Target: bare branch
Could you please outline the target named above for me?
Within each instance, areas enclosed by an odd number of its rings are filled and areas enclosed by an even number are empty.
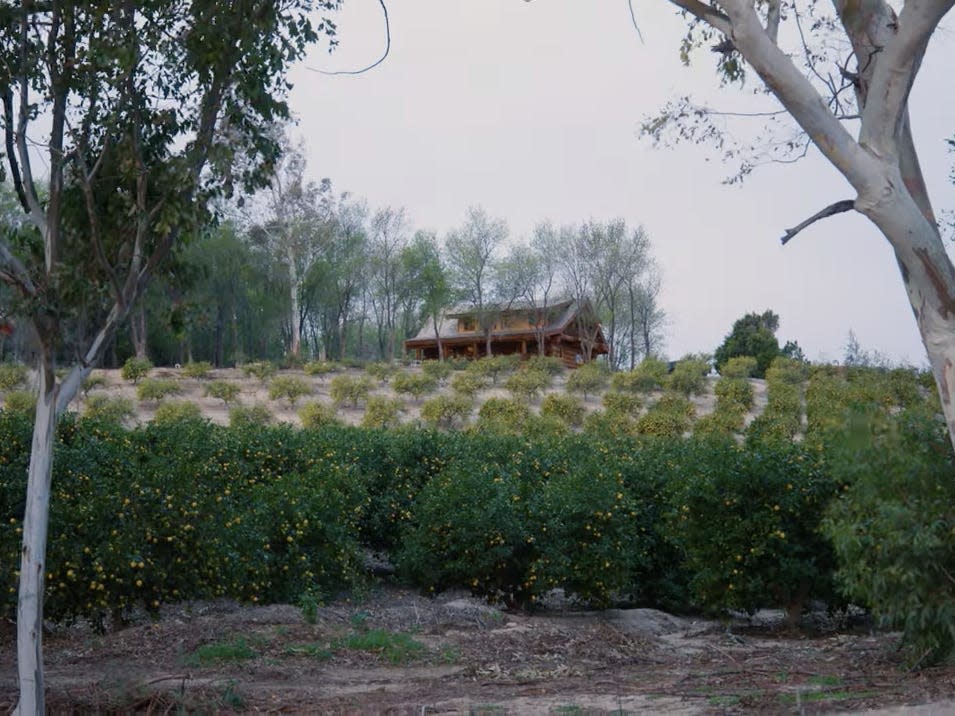
[[[786,229],[783,237],[781,237],[781,243],[785,245],[800,232],[814,223],[826,218],[842,213],[850,211],[855,208],[855,200],[850,199],[837,202],[825,208],[794,227],[790,229]]]
[[[778,44],[778,34],[781,17],[781,0],[768,0],[768,4],[766,26],[766,33],[774,44]]]
[[[384,0],[378,0],[382,10],[384,18],[386,39],[386,46],[383,54],[378,60],[367,66],[358,70],[336,71],[330,71],[316,70],[312,68],[307,68],[325,75],[331,76],[344,75],[357,75],[362,74],[371,70],[383,63],[390,53],[391,42],[390,23],[387,7]]]
[[[731,19],[731,38],[743,57],[754,69],[763,81],[831,163],[857,188],[865,186],[871,176],[871,157],[861,150],[857,142],[835,116],[817,90],[780,48],[770,40],[752,3],[741,0],[724,0],[721,5]],[[670,0],[679,6],[682,0]]]
[[[909,94],[929,41],[943,17],[955,4],[955,0],[907,0],[894,27],[882,28],[895,34],[883,49],[882,56],[872,72],[872,81],[867,93],[860,139],[860,143],[881,154],[895,155],[897,151],[896,141],[903,123]]]
[[[28,271],[24,265],[16,255],[14,255],[5,241],[0,240],[0,267],[5,275],[9,277],[9,282],[16,286],[24,295],[34,297],[37,293],[36,287],[32,280]]]
[[[713,7],[697,0],[670,0],[670,2],[684,10],[718,30],[729,36],[732,30],[732,22],[728,16],[720,12]]]
[[[47,229],[47,224],[45,214],[40,204],[32,172],[32,167],[26,137],[26,132],[30,117],[29,104],[29,65],[30,61],[27,50],[29,46],[29,28],[28,15],[24,11],[21,25],[20,54],[19,120],[15,137],[24,193],[27,203],[28,212],[35,226],[45,238]]]

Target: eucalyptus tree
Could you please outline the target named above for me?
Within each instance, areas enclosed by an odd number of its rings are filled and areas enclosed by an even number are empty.
[[[666,314],[660,303],[660,294],[662,281],[660,270],[652,259],[646,275],[641,281],[630,281],[627,290],[628,310],[633,322],[632,328],[629,335],[630,341],[629,357],[631,370],[636,367],[637,362],[642,359],[660,355],[663,347]]]
[[[343,192],[335,201],[330,211],[330,219],[322,237],[318,252],[307,273],[304,292],[304,305],[307,311],[307,319],[315,336],[316,351],[319,355],[334,356],[342,360],[346,354],[350,328],[361,305],[362,292],[367,283],[369,254],[368,245],[368,210],[365,203]]]
[[[38,395],[25,506],[17,622],[19,714],[43,713],[42,607],[55,423],[173,246],[205,223],[206,199],[236,183],[261,186],[280,149],[266,130],[276,118],[287,116],[285,71],[330,24],[314,26],[308,15],[314,6],[332,10],[339,2],[236,0],[228,5],[210,0],[144,0],[134,3],[96,3],[54,0],[47,2],[4,3],[0,8],[0,91],[6,152],[3,160],[27,221],[24,230],[0,237],[0,279],[18,292],[18,310],[30,325],[37,345]],[[56,345],[65,320],[79,297],[100,300],[104,311],[62,384],[56,379]],[[48,178],[45,192],[38,184],[38,164],[44,164]]]
[[[265,214],[265,219],[255,222],[249,229],[249,236],[252,242],[272,265],[280,268],[288,297],[286,327],[287,339],[286,346],[287,354],[296,360],[300,355],[306,308],[303,297],[306,276],[316,257],[322,249],[323,240],[332,220],[333,199],[330,180],[325,179],[318,183],[308,180],[305,175],[306,165],[304,146],[301,142],[293,144],[284,135],[280,140],[283,146],[282,156],[259,202],[252,202],[257,214]]]
[[[532,253],[535,269],[530,279],[527,298],[539,355],[544,356],[546,352],[546,329],[552,322],[552,307],[560,298],[565,287],[561,281],[561,269],[560,265],[561,247],[560,231],[549,221],[542,221],[535,226],[529,245]]]
[[[441,343],[440,328],[441,316],[451,303],[453,296],[447,269],[442,260],[440,247],[436,236],[432,233],[419,230],[401,253],[403,310],[403,324],[405,336],[413,335],[416,327],[424,320],[430,323],[435,335],[438,349],[439,360],[445,359]]]
[[[465,221],[461,227],[449,233],[445,242],[446,259],[453,287],[458,297],[474,308],[478,324],[484,334],[486,355],[491,355],[491,331],[498,314],[492,298],[492,268],[500,248],[508,236],[507,223],[502,219],[491,218],[482,207],[469,207]]]
[[[389,361],[394,358],[398,319],[401,306],[401,255],[408,242],[408,224],[404,209],[387,208],[377,210],[370,221],[369,252],[369,267],[370,301],[376,321],[379,355]]]
[[[955,267],[946,252],[915,147],[909,110],[909,97],[926,52],[955,0],[905,0],[894,7],[884,0],[833,0],[831,13],[825,4],[800,0],[718,0],[669,0],[686,17],[687,29],[681,53],[686,61],[693,49],[715,40],[723,78],[745,82],[749,73],[755,74],[776,104],[777,115],[788,115],[805,135],[805,142],[790,143],[799,151],[811,142],[845,179],[854,195],[835,202],[784,233],[783,244],[814,222],[843,211],[858,211],[877,227],[892,248],[935,378],[950,436],[955,445]],[[670,125],[686,136],[688,117],[696,117],[699,126],[706,126],[706,114],[673,107],[647,125],[646,130],[658,137]],[[810,46],[811,37],[828,34],[829,40]]]

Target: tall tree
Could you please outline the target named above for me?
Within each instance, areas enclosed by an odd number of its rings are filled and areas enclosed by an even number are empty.
[[[491,331],[497,316],[497,311],[491,296],[492,269],[496,254],[508,235],[507,223],[502,219],[492,219],[482,207],[470,207],[463,225],[448,235],[445,245],[448,266],[453,285],[458,296],[473,307],[479,325],[484,335],[486,356],[491,354]]]
[[[886,0],[832,0],[836,17],[826,18],[821,5],[797,0],[722,0],[712,4],[698,0],[668,0],[687,17],[688,34],[683,43],[683,55],[715,35],[723,37],[717,47],[724,76],[741,80],[751,70],[820,152],[845,179],[856,195],[832,204],[784,234],[783,244],[816,220],[851,209],[864,215],[880,230],[892,248],[934,374],[950,436],[955,446],[955,268],[945,249],[914,144],[909,113],[909,97],[928,46],[955,0],[904,0],[898,13]],[[841,35],[820,51],[805,46],[806,35],[800,23],[812,16],[813,26]],[[826,48],[848,47],[849,58],[834,57]],[[662,119],[664,125],[679,118],[671,113]],[[781,32],[784,22],[795,27],[792,33]]]
[[[407,242],[407,222],[404,209],[396,209],[389,207],[375,212],[372,218],[370,229],[369,262],[372,306],[376,321],[380,356],[390,361],[394,358],[398,316],[400,308],[401,253]]]
[[[287,335],[286,351],[291,358],[298,359],[301,353],[302,333],[306,309],[303,296],[306,275],[320,249],[323,237],[331,221],[331,182],[326,179],[317,184],[305,178],[306,163],[303,143],[293,144],[287,138],[282,136],[283,154],[264,196],[266,220],[254,224],[250,229],[250,237],[274,265],[281,267],[288,298]]]
[[[531,278],[528,299],[533,317],[533,324],[539,356],[544,356],[546,352],[546,329],[552,321],[551,310],[553,305],[557,300],[563,287],[560,281],[560,267],[561,243],[559,230],[548,220],[535,225],[530,243],[535,270]]]
[[[439,360],[444,360],[444,351],[441,343],[440,326],[440,318],[452,301],[452,290],[449,282],[447,269],[442,262],[440,248],[436,237],[433,233],[418,231],[408,246],[403,249],[401,256],[404,294],[406,298],[407,314],[410,320],[405,325],[406,334],[411,335],[412,327],[424,319],[430,323],[436,338]]]
[[[367,222],[368,209],[363,201],[355,200],[346,193],[340,196],[332,210],[330,222],[317,255],[308,272],[305,289],[307,307],[317,325],[317,333],[320,337],[318,348],[319,355],[334,356],[342,360],[346,354],[350,326],[367,280],[368,247]]]
[[[201,225],[206,198],[230,183],[260,184],[279,149],[264,130],[275,118],[287,116],[285,71],[318,35],[308,16],[313,4],[331,10],[338,2],[235,0],[227,10],[213,0],[145,0],[141,2],[102,3],[55,0],[4,4],[0,8],[0,87],[6,150],[4,161],[30,227],[15,237],[0,237],[0,279],[17,290],[37,344],[38,395],[26,498],[17,618],[19,714],[43,713],[42,604],[56,414],[63,411],[173,245]],[[76,295],[107,298],[102,315],[65,380],[57,383],[55,346]],[[45,193],[38,187],[34,163],[41,152],[49,178]]]

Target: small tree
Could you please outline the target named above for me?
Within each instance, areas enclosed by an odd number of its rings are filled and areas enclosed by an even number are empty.
[[[604,389],[608,385],[609,377],[608,369],[596,362],[591,362],[583,365],[571,373],[567,380],[566,387],[569,392],[582,394],[585,400]]]
[[[716,350],[714,355],[717,370],[722,372],[722,367],[729,359],[739,356],[748,356],[755,357],[757,364],[753,377],[762,378],[773,359],[781,353],[775,333],[779,325],[779,316],[770,310],[761,314],[753,313],[747,314],[734,323],[731,333],[727,335],[723,342]]]
[[[331,10],[336,0],[295,0],[281,5],[240,0],[223,13],[216,4],[194,0],[154,0],[109,4],[67,1],[7,3],[0,8],[0,82],[6,142],[3,160],[23,211],[24,226],[0,238],[0,279],[18,295],[18,311],[36,339],[38,397],[26,496],[17,621],[18,713],[31,714],[43,712],[42,610],[55,425],[156,272],[176,244],[197,231],[206,219],[206,200],[236,184],[260,185],[276,162],[277,146],[268,132],[272,120],[287,116],[285,71],[318,36],[307,14],[314,5]],[[70,348],[77,362],[58,386],[55,356],[75,309],[85,317],[98,317],[85,326],[83,342]],[[34,167],[39,152],[48,178],[46,188],[39,186]]]
[[[273,379],[269,387],[269,399],[276,400],[283,398],[287,400],[290,407],[294,407],[299,398],[312,394],[312,388],[310,384],[303,379],[292,376],[286,376],[282,375]]]
[[[123,379],[132,381],[134,385],[141,379],[145,377],[153,367],[151,362],[147,359],[133,356],[128,359],[122,367],[121,372]]]

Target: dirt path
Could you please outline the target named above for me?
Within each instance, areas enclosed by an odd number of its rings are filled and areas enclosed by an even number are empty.
[[[317,609],[310,624],[299,608],[289,606],[242,607],[226,602],[165,609],[158,621],[147,620],[107,634],[97,634],[82,625],[52,630],[46,640],[50,710],[170,712],[178,710],[215,712],[436,713],[620,713],[691,714],[754,712],[771,713],[816,713],[867,709],[932,704],[924,713],[955,713],[955,677],[955,667],[941,667],[911,675],[899,666],[894,634],[807,629],[784,633],[770,614],[758,623],[737,621],[729,632],[722,623],[674,617],[649,610],[611,610],[604,612],[547,611],[533,615],[503,612],[461,594],[445,594],[434,600],[391,587],[377,589],[358,602],[342,601]],[[13,707],[16,685],[12,624],[0,624],[0,714]]]

